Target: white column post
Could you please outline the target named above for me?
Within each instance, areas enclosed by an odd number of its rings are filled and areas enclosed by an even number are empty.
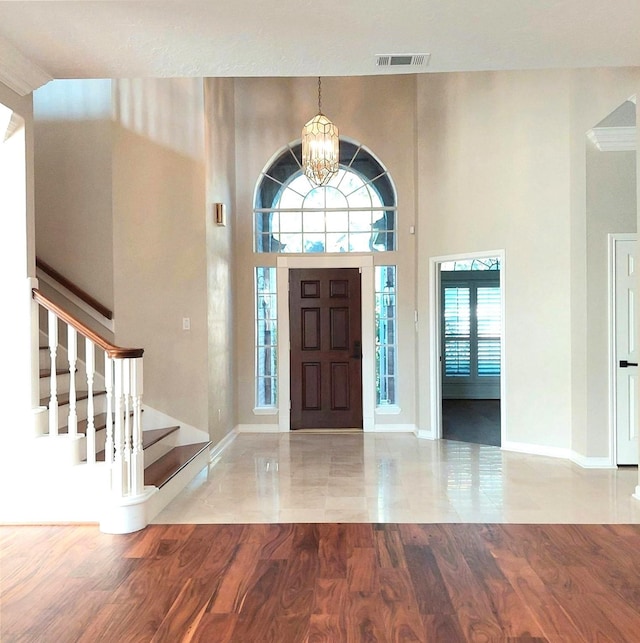
[[[51,370],[50,379],[50,397],[48,410],[49,414],[49,436],[58,436],[58,405],[57,390],[56,367],[58,339],[58,321],[57,316],[49,310],[48,315],[48,339],[50,355],[50,366]]]

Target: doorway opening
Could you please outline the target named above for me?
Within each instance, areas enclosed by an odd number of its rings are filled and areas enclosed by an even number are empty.
[[[454,440],[496,446],[502,446],[504,429],[502,396],[504,352],[503,347],[503,253],[441,258],[434,263],[434,284],[437,326],[435,353],[437,357],[436,393],[437,419],[437,437]]]

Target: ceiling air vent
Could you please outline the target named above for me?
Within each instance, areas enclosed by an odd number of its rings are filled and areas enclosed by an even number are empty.
[[[425,66],[429,64],[430,54],[425,53],[421,54],[392,54],[376,55],[376,65],[380,67],[421,66]]]

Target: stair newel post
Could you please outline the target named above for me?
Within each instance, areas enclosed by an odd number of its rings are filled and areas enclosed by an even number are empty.
[[[131,401],[131,359],[122,359],[123,384],[124,414],[124,430],[123,434],[124,450],[124,494],[131,494],[132,478],[131,472],[132,464],[132,429],[131,414],[132,410]]]
[[[49,436],[58,436],[58,408],[57,387],[56,368],[58,340],[58,321],[57,316],[49,310],[48,315],[48,342],[50,354],[51,373],[50,378],[50,397],[48,410],[49,420]]]
[[[94,390],[95,356],[95,349],[94,345],[89,339],[85,339],[85,357],[88,395],[87,408],[86,444],[87,454],[87,463],[94,464],[96,460],[96,440],[95,429]]]
[[[126,492],[126,476],[125,469],[126,465],[125,454],[124,421],[124,403],[123,380],[123,359],[113,359],[114,373],[114,403],[115,408],[114,419],[114,461],[112,469],[112,491],[116,497],[122,497]]]
[[[105,380],[106,402],[106,416],[105,439],[105,463],[112,466],[114,458],[114,446],[113,407],[113,359],[109,357],[105,352]]]
[[[138,495],[142,493],[144,486],[144,461],[142,431],[142,405],[143,383],[143,362],[141,358],[131,359],[131,374],[133,409],[133,448],[132,479],[132,491],[134,495]]]
[[[77,331],[71,326],[67,324],[67,349],[69,368],[69,403],[68,426],[68,433],[69,437],[77,437],[77,407],[76,384],[77,350]]]

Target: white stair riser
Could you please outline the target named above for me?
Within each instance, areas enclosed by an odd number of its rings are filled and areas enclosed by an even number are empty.
[[[58,428],[68,425],[69,404],[65,404],[58,407]],[[103,394],[101,395],[94,396],[94,413],[99,414],[105,412],[106,408],[106,396]],[[87,407],[88,399],[77,401],[76,413],[79,420],[87,418]]]
[[[67,371],[65,374],[56,374],[56,384],[58,395],[69,390],[70,375]],[[39,381],[39,388],[40,398],[50,397],[51,377],[41,377]],[[78,379],[76,373],[76,386],[81,383]]]
[[[176,445],[177,432],[174,432],[144,450],[144,464],[146,468],[152,463],[156,461],[173,449]]]
[[[50,367],[50,354],[48,348],[39,348],[39,369],[45,369]]]

